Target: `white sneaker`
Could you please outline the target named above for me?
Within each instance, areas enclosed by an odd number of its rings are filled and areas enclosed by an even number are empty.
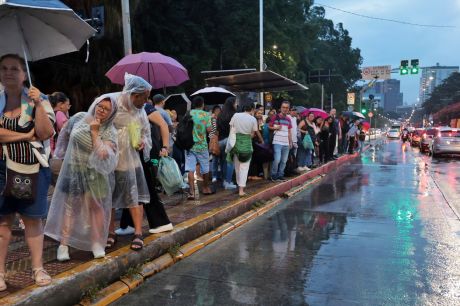
[[[124,229],[120,228],[116,230],[115,231],[116,234],[120,236],[127,235],[129,235],[134,234],[135,230],[133,227],[129,226],[128,227]]]
[[[101,245],[96,243],[92,246],[92,250],[94,258],[96,259],[105,257],[105,250]]]
[[[217,178],[212,178],[212,183],[213,183],[217,182]]]
[[[309,167],[305,166],[304,169],[306,171],[310,171],[311,169]]]
[[[57,260],[63,262],[61,261],[66,261],[70,260],[69,251],[69,250],[68,246],[64,245],[59,245],[58,249],[57,250]]]
[[[224,181],[223,185],[225,190],[227,190],[236,189],[237,187],[236,185],[231,182],[226,182]]]
[[[305,168],[303,167],[299,167],[296,169],[298,172],[302,172],[305,171]]]
[[[168,231],[172,231],[173,229],[173,225],[170,223],[168,224],[151,229],[149,229],[149,233],[156,234]]]

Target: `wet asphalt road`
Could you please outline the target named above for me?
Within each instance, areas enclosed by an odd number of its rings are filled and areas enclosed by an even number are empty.
[[[386,141],[373,150],[368,151],[350,165],[341,168],[315,185],[266,214],[236,230],[225,237],[150,279],[132,293],[117,301],[116,305],[371,305],[460,305],[460,222],[454,210],[460,211],[459,199],[460,161],[449,158],[434,160],[397,141]]]

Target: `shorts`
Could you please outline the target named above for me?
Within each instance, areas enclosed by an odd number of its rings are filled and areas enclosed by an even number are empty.
[[[209,173],[209,152],[207,151],[200,152],[190,151],[186,151],[185,156],[185,170],[186,172],[195,171],[196,167],[196,166],[199,162],[200,166],[200,170],[201,174],[205,174]]]
[[[48,191],[51,181],[51,172],[50,168],[43,168],[41,167],[39,171],[37,190],[36,198],[34,203],[30,203],[29,201],[22,201],[15,198],[4,197],[0,195],[0,216],[10,215],[15,213],[32,218],[46,218],[48,211]],[[2,160],[0,162],[0,192],[3,191],[6,181],[6,162]]]

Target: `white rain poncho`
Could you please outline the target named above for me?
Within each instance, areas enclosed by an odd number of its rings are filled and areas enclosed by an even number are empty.
[[[151,85],[143,79],[137,76],[125,74],[125,85],[122,91],[117,98],[118,110],[117,114],[114,120],[114,124],[118,134],[119,159],[118,164],[115,170],[115,185],[113,195],[113,208],[123,208],[134,207],[141,203],[146,204],[150,202],[150,196],[142,165],[138,148],[139,144],[144,143],[143,156],[148,159],[150,156],[150,151],[152,147],[150,124],[144,108],[136,108],[131,99],[131,94],[142,94],[151,91]]]
[[[103,95],[95,100],[87,113],[83,112],[74,115],[60,133],[57,144],[55,154],[59,158],[64,158],[52,199],[45,228],[45,235],[59,241],[63,244],[82,250],[91,251],[94,244],[105,246],[109,228],[112,204],[112,187],[114,183],[114,170],[118,162],[117,135],[113,122],[117,112],[116,95]],[[93,146],[90,129],[90,123],[94,118],[96,107],[103,99],[110,99],[112,106],[112,111],[108,119],[102,122],[99,129],[99,139]]]

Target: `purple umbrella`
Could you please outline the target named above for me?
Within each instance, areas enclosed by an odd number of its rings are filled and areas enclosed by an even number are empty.
[[[124,85],[124,76],[126,72],[142,77],[146,80],[155,88],[162,88],[174,86],[177,86],[186,81],[189,80],[188,72],[186,68],[181,65],[177,60],[159,53],[153,53],[144,52],[140,53],[128,55],[123,58],[106,73],[106,76],[114,83]]]

